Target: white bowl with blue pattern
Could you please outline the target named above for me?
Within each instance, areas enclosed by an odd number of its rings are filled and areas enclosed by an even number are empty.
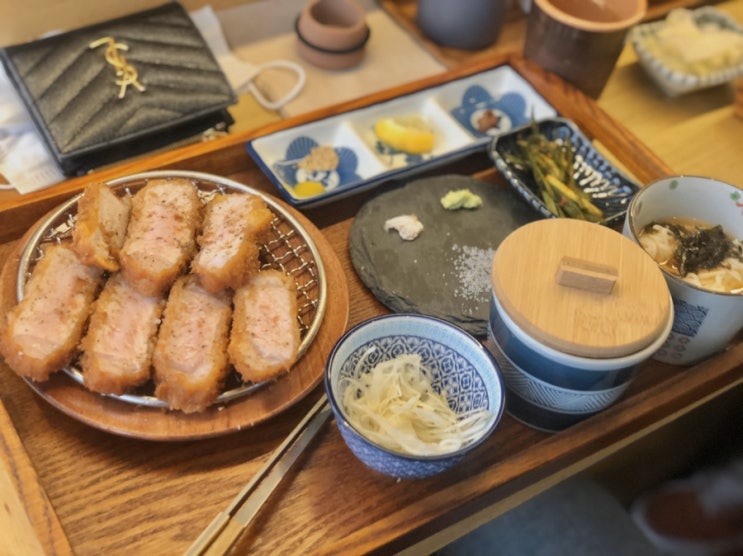
[[[421,315],[400,313],[381,316],[365,321],[346,332],[338,341],[331,352],[326,364],[324,380],[326,392],[340,432],[349,449],[368,467],[383,474],[403,479],[415,479],[427,477],[445,471],[458,463],[491,435],[500,421],[505,407],[505,390],[497,363],[480,342],[463,330],[443,320]],[[341,400],[347,382],[345,378],[368,371],[382,361],[393,359],[402,354],[420,354],[422,365],[432,373],[434,389],[445,393],[450,406],[457,414],[485,407],[491,414],[487,427],[477,439],[462,449],[447,454],[432,456],[415,456],[390,450],[368,439],[348,421]]]
[[[735,185],[708,177],[687,175],[665,177],[648,184],[638,194],[630,205],[624,225],[624,235],[639,243],[640,232],[647,226],[655,222],[696,222],[711,226],[720,225],[726,234],[743,241],[743,189]],[[743,292],[729,293],[704,289],[660,267],[672,296],[675,316],[671,332],[663,346],[653,356],[656,360],[677,365],[691,365],[726,349],[743,328]]]
[[[743,62],[734,63],[703,75],[679,71],[670,66],[651,49],[647,47],[648,40],[654,38],[666,25],[666,20],[659,20],[638,25],[631,29],[628,35],[628,42],[632,45],[641,66],[653,82],[669,97],[674,97],[696,91],[729,83],[743,75]],[[699,28],[711,26],[731,32],[743,35],[743,26],[732,16],[719,10],[712,6],[704,6],[691,11],[692,18]]]

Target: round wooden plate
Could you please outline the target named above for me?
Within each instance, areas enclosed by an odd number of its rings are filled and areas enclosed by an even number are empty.
[[[242,398],[214,406],[201,413],[193,414],[133,404],[89,391],[64,372],[57,372],[45,383],[26,382],[38,395],[62,412],[93,427],[119,435],[143,439],[163,441],[178,441],[208,438],[238,431],[258,424],[280,413],[299,401],[321,382],[326,359],[335,342],[346,329],[349,312],[349,294],[342,266],[330,245],[319,230],[305,217],[282,202],[281,207],[294,217],[304,228],[315,243],[324,267],[328,293],[324,317],[314,339],[306,351],[288,374]],[[45,216],[30,228],[7,259],[0,275],[0,312],[4,323],[6,313],[16,304],[17,277],[22,252],[29,239],[46,218]]]

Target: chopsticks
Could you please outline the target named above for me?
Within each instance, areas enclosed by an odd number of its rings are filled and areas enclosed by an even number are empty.
[[[234,544],[253,519],[292,466],[332,413],[325,394],[304,417],[275,451],[271,457],[224,511],[220,512],[189,548],[185,556],[211,555],[225,554]]]

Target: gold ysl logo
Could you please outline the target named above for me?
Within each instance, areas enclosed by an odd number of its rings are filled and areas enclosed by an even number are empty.
[[[137,70],[130,64],[129,64],[121,53],[121,51],[128,51],[128,45],[121,43],[117,43],[113,37],[104,37],[88,44],[90,49],[95,49],[102,45],[106,45],[105,56],[106,61],[114,67],[116,71],[116,78],[115,83],[120,86],[118,97],[119,99],[124,98],[129,85],[131,85],[141,92],[145,91],[145,86],[139,82]]]

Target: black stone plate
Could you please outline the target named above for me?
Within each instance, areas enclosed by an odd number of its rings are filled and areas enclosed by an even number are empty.
[[[349,244],[352,263],[361,280],[384,305],[394,312],[411,312],[439,317],[461,327],[475,336],[486,337],[491,284],[490,276],[493,253],[502,240],[516,228],[539,217],[512,189],[461,175],[447,175],[416,180],[372,198],[359,211],[352,225]],[[424,231],[413,241],[402,240],[397,232],[384,230],[384,221],[403,214],[415,214],[424,225]],[[439,201],[449,190],[468,188],[483,199],[483,205],[476,209],[444,210]]]

